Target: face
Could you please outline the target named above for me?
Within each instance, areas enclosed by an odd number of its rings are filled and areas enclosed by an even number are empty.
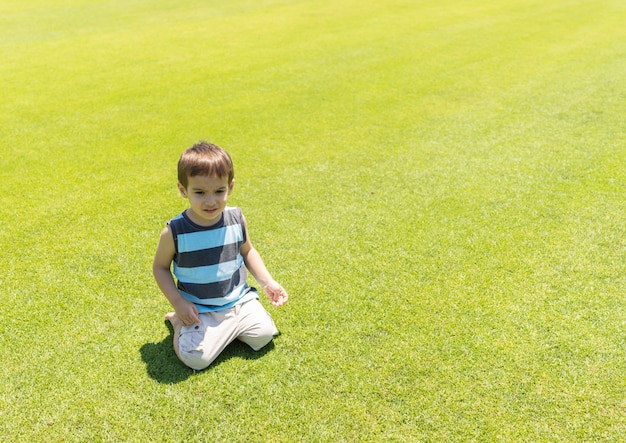
[[[190,207],[187,213],[193,222],[202,226],[209,226],[218,222],[226,205],[228,197],[231,193],[234,185],[234,179],[230,184],[227,177],[203,176],[194,176],[188,178],[188,183],[187,188],[183,187],[180,183],[178,185],[181,195],[189,200]]]

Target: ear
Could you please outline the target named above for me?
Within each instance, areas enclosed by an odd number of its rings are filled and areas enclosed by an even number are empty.
[[[230,182],[228,191],[228,195],[231,195],[232,192],[234,187],[235,181],[234,177],[233,180]]]
[[[179,191],[182,197],[187,198],[187,192],[185,187],[179,182],[178,182],[177,186],[178,186]]]

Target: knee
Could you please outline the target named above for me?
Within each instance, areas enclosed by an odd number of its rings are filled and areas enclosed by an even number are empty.
[[[247,337],[242,340],[247,344],[255,351],[259,351],[264,347],[271,342],[274,336],[272,334],[268,336]]]
[[[208,359],[201,351],[197,350],[185,351],[179,350],[179,357],[180,361],[190,368],[199,371],[205,369],[212,363],[214,359]]]
[[[258,351],[264,347],[272,341],[279,333],[272,321],[271,323],[258,327],[251,331],[239,337],[239,339],[251,347],[254,351]]]
[[[175,345],[178,357],[185,365],[195,370],[202,370],[208,367],[215,358],[217,353],[208,353],[204,344],[204,327],[198,327],[194,325],[193,327],[183,327]]]

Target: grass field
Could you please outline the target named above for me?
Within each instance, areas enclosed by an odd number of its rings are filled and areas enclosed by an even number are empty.
[[[626,4],[620,0],[383,0],[225,0],[4,0],[0,5],[0,187],[0,301],[3,311],[0,326],[0,440],[8,442],[274,442],[621,441],[626,434],[626,199]],[[172,351],[172,335],[162,316],[170,309],[150,274],[152,259],[163,223],[186,207],[176,190],[175,164],[181,151],[201,138],[227,148],[234,158],[237,184],[230,203],[244,208],[253,240],[273,274],[291,293],[288,305],[276,310],[263,300],[283,334],[260,354],[233,343],[207,371],[193,372],[179,363]]]

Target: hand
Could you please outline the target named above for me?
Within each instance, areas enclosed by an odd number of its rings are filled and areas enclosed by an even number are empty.
[[[191,302],[185,299],[181,299],[174,307],[177,316],[183,326],[190,326],[194,324],[201,323],[198,315],[198,311],[195,305]]]
[[[272,280],[267,284],[263,286],[263,290],[269,298],[271,302],[275,307],[279,307],[286,303],[288,299],[288,295],[283,287],[275,281]]]

